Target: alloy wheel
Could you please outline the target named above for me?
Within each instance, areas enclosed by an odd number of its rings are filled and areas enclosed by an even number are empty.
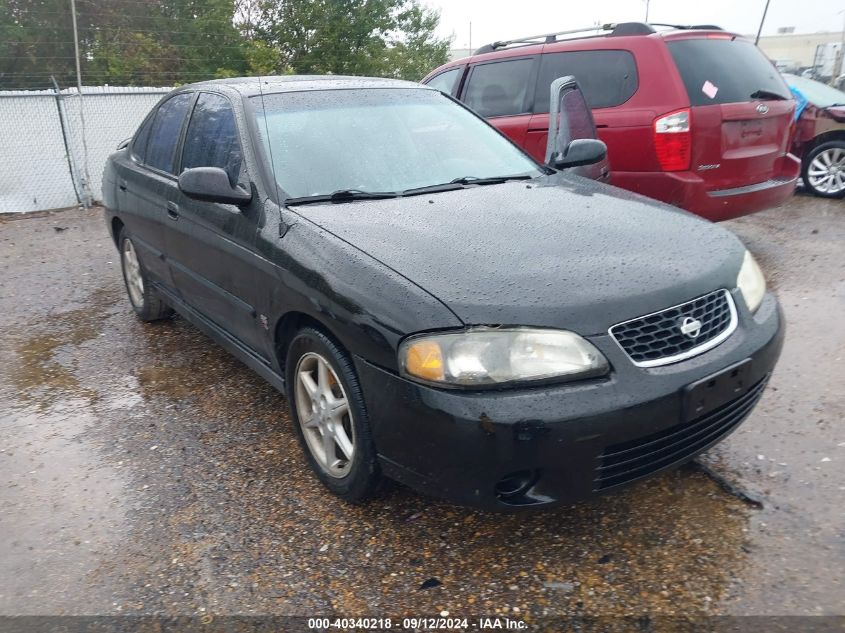
[[[129,296],[132,303],[136,308],[142,308],[144,303],[144,283],[139,261],[132,241],[127,237],[123,242],[122,255],[123,259],[125,280]]]
[[[810,186],[819,193],[828,194],[837,194],[845,190],[845,148],[837,147],[832,147],[821,152],[814,157],[809,166],[807,176]]]
[[[355,454],[355,433],[347,396],[336,374],[325,358],[315,353],[307,353],[300,358],[295,371],[296,381],[294,396],[297,415],[307,445],[313,457],[324,471],[336,478],[343,478],[348,474]]]

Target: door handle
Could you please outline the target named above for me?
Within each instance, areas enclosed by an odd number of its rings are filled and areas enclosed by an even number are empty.
[[[120,181],[118,187],[120,190],[125,192],[127,189],[127,187],[125,181]]]
[[[166,206],[167,214],[169,218],[173,220],[177,220],[179,216],[179,208],[177,204],[173,202],[168,202]]]

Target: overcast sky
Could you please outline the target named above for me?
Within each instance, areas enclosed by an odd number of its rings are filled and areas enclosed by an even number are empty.
[[[493,41],[588,26],[597,22],[642,21],[645,17],[646,0],[427,0],[426,4],[441,10],[440,36],[454,35],[453,48],[469,48],[469,23],[472,22],[472,44],[474,48]],[[745,34],[756,33],[766,0],[650,0],[649,21],[672,23],[717,24],[729,30]],[[842,31],[845,14],[845,0],[771,0],[764,27],[763,34],[774,34],[779,27],[794,26],[797,32]]]

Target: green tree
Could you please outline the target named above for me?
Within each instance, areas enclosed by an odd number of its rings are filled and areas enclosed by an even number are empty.
[[[148,85],[169,85],[219,77],[234,76],[245,73],[247,66],[244,50],[245,43],[234,22],[234,6],[231,0],[167,0],[150,5],[146,14],[97,32],[89,50],[86,76],[93,82]]]
[[[248,70],[245,50],[248,44],[235,23],[235,4],[230,0],[76,0],[81,64],[84,84],[169,85],[209,78],[242,74]],[[49,76],[53,74],[63,87],[76,84],[72,22],[69,0],[0,0],[0,88],[41,88],[49,86]]]
[[[279,64],[297,73],[371,75],[419,79],[429,70],[447,60],[449,40],[436,37],[435,30],[439,22],[439,13],[421,6],[417,0],[265,0],[260,6],[260,19],[255,31],[257,39],[280,52]]]
[[[250,74],[323,73],[387,76],[415,80],[446,60],[449,41],[435,36],[440,14],[420,5],[418,0],[76,0],[81,66],[84,84],[150,85],[165,86],[211,78]],[[0,89],[49,88],[52,74],[63,88],[76,83],[73,34],[69,0],[0,0]]]
[[[58,80],[66,85],[74,76],[74,52],[70,5],[65,0],[0,0],[0,88],[11,89],[32,87],[45,88],[50,86],[50,75],[55,75]],[[82,12],[78,17],[83,30],[88,24],[90,17]]]
[[[439,23],[439,12],[427,10],[412,1],[397,13],[397,20],[399,37],[393,40],[387,48],[383,74],[407,80],[419,80],[433,69],[447,61],[451,40],[435,38],[434,33]]]

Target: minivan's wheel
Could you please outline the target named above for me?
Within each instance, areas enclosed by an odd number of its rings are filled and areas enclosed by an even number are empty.
[[[360,386],[352,364],[347,355],[327,336],[314,328],[303,328],[290,344],[286,357],[286,380],[290,413],[309,463],[323,484],[333,493],[350,502],[362,501],[374,493],[381,479]]]
[[[164,302],[149,283],[132,239],[124,228],[120,232],[118,239],[123,277],[131,305],[139,318],[146,322],[154,321],[168,317],[172,314],[172,310]]]
[[[845,196],[845,141],[835,140],[820,145],[812,149],[807,156],[804,162],[802,173],[805,186],[816,195],[829,198],[840,198]]]

